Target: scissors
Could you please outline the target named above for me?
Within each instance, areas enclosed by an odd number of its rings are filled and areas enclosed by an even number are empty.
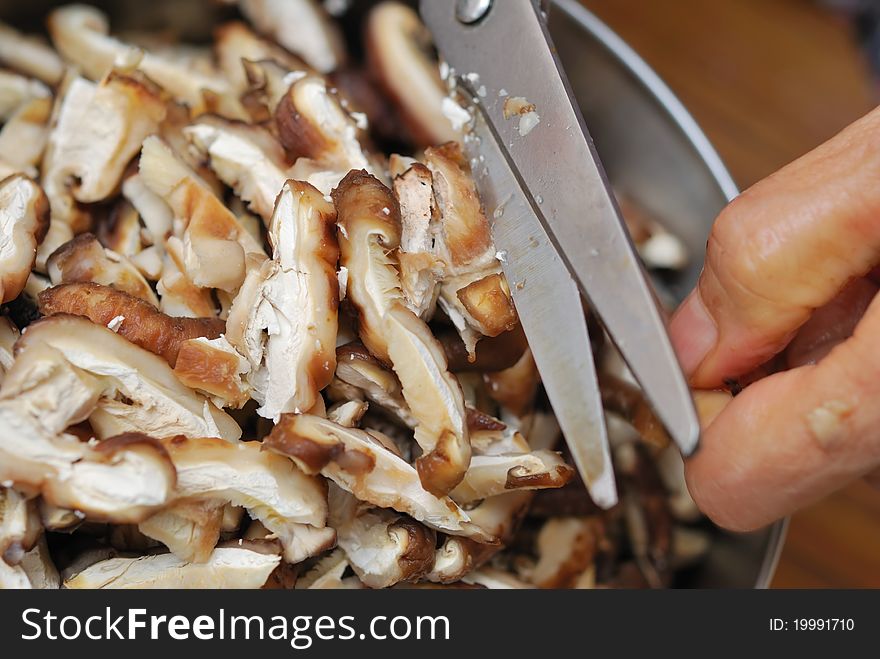
[[[504,274],[552,406],[577,467],[595,504],[607,509],[617,503],[617,494],[603,409],[582,301],[583,296],[626,362],[673,441],[686,457],[698,447],[700,427],[690,392],[670,342],[660,307],[621,218],[620,212],[549,35],[542,4],[532,0],[420,0],[420,14],[433,35],[441,57],[455,74],[460,91],[473,101],[474,124],[465,141],[478,190],[486,208]]]

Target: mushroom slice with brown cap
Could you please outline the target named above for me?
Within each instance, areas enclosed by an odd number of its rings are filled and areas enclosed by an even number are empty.
[[[350,566],[345,554],[341,549],[337,549],[317,562],[307,573],[297,580],[295,589],[364,589],[364,584],[355,576],[345,577],[343,576]]]
[[[253,123],[263,124],[268,122],[271,127],[273,123],[276,109],[292,84],[297,80],[308,75],[308,71],[295,68],[291,70],[272,59],[262,59],[254,61],[246,60],[242,61],[249,87],[242,97],[242,102],[248,110]],[[277,132],[277,127],[273,127],[273,131]]]
[[[486,384],[486,391],[490,397],[515,416],[520,418],[524,417],[532,411],[540,380],[540,376],[531,350],[527,348],[513,366],[500,371],[484,373],[483,378]]]
[[[23,34],[6,23],[0,22],[0,61],[7,66],[26,75],[34,77],[49,85],[56,85],[62,78],[64,71],[64,64],[56,52],[41,40],[31,36]]]
[[[240,0],[239,5],[242,12],[258,31],[270,36],[287,50],[300,56],[312,67],[321,73],[326,74],[340,67],[346,60],[345,44],[341,32],[324,10],[315,0]]]
[[[574,470],[566,464],[559,454],[548,451],[534,451],[528,453],[500,455],[476,455],[471,458],[471,462],[463,481],[449,494],[452,499],[462,505],[514,490],[524,489],[529,490],[558,488],[566,484],[574,474]]]
[[[139,521],[169,500],[175,481],[175,471],[164,450],[156,441],[141,435],[123,436],[91,446],[62,431],[66,426],[81,419],[95,404],[101,389],[97,380],[67,363],[59,352],[45,345],[38,345],[21,353],[7,376],[0,394],[0,479],[41,494],[46,501],[61,507],[80,511],[94,519],[125,523]]]
[[[455,535],[464,535],[486,543],[495,542],[495,536],[472,524],[468,514],[447,497],[436,497],[422,487],[415,469],[379,443],[376,439],[364,431],[344,427],[317,416],[284,414],[264,442],[265,447],[291,458],[305,473],[322,474],[361,500],[382,508],[390,508],[406,514],[434,529]]]
[[[399,205],[402,227],[398,259],[399,263],[401,287],[407,307],[423,319],[428,320],[433,314],[439,292],[439,281],[442,275],[442,263],[434,253],[435,234],[438,229],[437,224],[431,172],[422,163],[415,163],[401,175],[394,177],[393,190]]]
[[[592,565],[598,550],[599,541],[604,535],[604,526],[600,518],[596,517],[577,518],[573,517],[559,517],[548,520],[541,529],[536,540],[538,560],[531,577],[531,581],[540,588],[563,588],[572,587],[583,573]]]
[[[455,326],[464,341],[470,356],[474,356],[476,343],[481,336],[496,336],[516,326],[518,321],[507,284],[500,272],[500,266],[491,237],[490,228],[459,143],[448,143],[441,146],[425,149],[424,160],[433,177],[433,188],[440,219],[440,228],[435,246],[437,256],[445,263],[445,273],[438,302]]]
[[[91,282],[113,288],[147,302],[154,307],[158,307],[159,301],[149,284],[127,258],[102,246],[95,236],[89,233],[83,233],[58,248],[47,260],[47,272],[54,285],[82,282]]]
[[[11,565],[16,565],[21,561],[25,554],[35,546],[42,532],[42,527],[35,499],[27,499],[23,494],[12,488],[6,487],[0,487],[0,560],[4,560]]]
[[[323,531],[327,518],[326,488],[323,482],[314,476],[307,476],[288,459],[283,456],[261,450],[261,442],[240,442],[235,444],[212,438],[174,438],[164,442],[177,471],[177,492],[180,497],[203,499],[215,499],[246,508],[253,519],[257,519],[281,540],[287,562],[298,562],[313,554],[302,555],[301,548],[312,543],[309,525],[325,538],[333,531]],[[317,541],[321,551],[326,547],[326,541]],[[297,538],[298,533],[307,537]]]
[[[183,225],[184,263],[187,275],[196,286],[234,291],[242,284],[245,275],[247,254],[264,255],[261,245],[241,226],[236,218],[223,204],[204,181],[158,137],[152,136],[143,141],[140,163],[140,175],[145,185],[166,202]]]
[[[338,293],[335,265],[338,257],[333,206],[310,184],[289,180],[279,194],[269,228],[269,235],[273,248],[273,259],[265,263],[261,271],[262,281],[243,286],[229,313],[227,338],[250,360],[253,368],[249,376],[254,398],[262,404],[257,413],[272,420],[284,412],[306,412],[314,406],[321,390],[331,381],[335,369]]]
[[[141,223],[139,213],[129,201],[123,198],[116,201],[107,216],[98,219],[95,229],[95,236],[103,247],[125,258],[130,258],[140,253],[145,245],[151,244],[151,238],[145,235],[144,227]]]
[[[221,180],[234,189],[235,193],[268,225],[273,214],[276,200],[287,179],[285,171],[288,167],[283,150],[275,138],[262,127],[235,122],[215,117],[205,116],[184,131],[191,143],[208,161],[210,166]]]
[[[453,536],[447,536],[440,547],[435,551],[432,569],[423,577],[428,581],[436,583],[447,584],[457,582],[466,574],[480,566],[500,550],[498,546],[480,544],[468,538]]]
[[[394,374],[367,351],[365,347],[358,342],[340,346],[336,351],[336,377],[344,383],[356,388],[372,403],[386,411],[402,423],[411,428],[415,428],[418,422],[411,413],[402,394],[400,382]]]
[[[310,75],[293,82],[276,107],[274,117],[280,140],[290,156],[296,161],[288,173],[291,178],[309,182],[325,194],[329,194],[340,182],[348,172],[354,169],[364,169],[379,177],[383,177],[383,168],[366,153],[359,139],[359,127],[357,122],[342,106],[339,99],[328,89],[326,80],[317,76]]]
[[[64,587],[70,589],[168,589],[181,588],[248,589],[260,588],[280,562],[280,556],[262,553],[244,548],[227,547],[215,549],[205,563],[188,563],[172,554],[153,555],[136,558],[111,558],[94,564],[64,581]]]
[[[0,301],[7,302],[17,297],[23,290],[35,261],[36,248],[45,236],[49,223],[49,207],[46,197],[40,187],[30,179],[20,175],[15,175],[0,182],[0,232],[4,246],[2,259],[0,259]]]
[[[276,44],[257,35],[246,25],[239,21],[233,21],[220,25],[214,32],[214,47],[220,68],[235,89],[242,94],[248,87],[248,78],[243,62],[248,61],[253,62],[270,60],[290,71],[299,71],[306,72],[309,68],[301,59]]]
[[[52,11],[47,20],[48,29],[53,43],[63,57],[74,64],[90,79],[99,80],[122,61],[136,67],[179,101],[186,104],[196,114],[203,112],[211,105],[226,116],[244,118],[244,112],[229,83],[222,77],[201,72],[185,63],[149,53],[109,36],[109,26],[106,16],[95,8],[83,5],[67,5]]]
[[[414,10],[398,2],[381,2],[370,11],[366,26],[366,51],[370,69],[398,110],[410,135],[419,146],[426,146],[462,139],[461,131],[455,129],[447,114],[443,110],[447,92],[441,79],[437,63],[432,54],[431,36]]]
[[[369,407],[368,403],[364,401],[354,400],[350,400],[335,405],[327,410],[327,418],[332,421],[342,426],[352,428],[357,427]]]
[[[190,437],[219,437],[232,441],[237,440],[242,432],[233,419],[206,399],[179,382],[164,359],[135,345],[104,326],[95,324],[85,318],[66,315],[54,315],[31,324],[18,342],[16,364],[27,361],[24,357],[30,347],[40,344],[55,348],[70,365],[100,380],[99,399],[96,408],[87,415],[98,437],[107,437],[128,432],[143,432],[159,438],[181,434]],[[7,392],[13,370],[8,373],[0,394]]]
[[[385,509],[379,509],[364,504],[347,492],[331,484],[329,497],[331,514],[330,523],[337,530],[338,544],[345,553],[351,566],[362,582],[370,588],[385,588],[402,581],[416,581],[430,570],[433,564],[436,532],[404,515]]]
[[[424,451],[416,464],[423,486],[438,496],[445,495],[461,481],[471,457],[464,401],[459,383],[448,371],[444,351],[424,322],[403,305],[397,272],[388,253],[399,245],[400,233],[397,203],[384,185],[364,171],[350,173],[333,193],[340,229],[341,263],[350,271],[349,298],[358,310],[360,335],[367,348],[379,359],[391,363],[401,383],[403,396],[416,420],[415,439]]]
[[[174,372],[178,379],[186,385],[207,395],[220,407],[242,408],[250,399],[250,387],[246,380],[251,367],[249,363],[229,342],[223,335],[215,339],[210,339],[203,337],[188,339],[181,342],[174,368]]]
[[[141,522],[137,529],[146,536],[162,543],[175,555],[185,562],[202,563],[208,561],[219,540],[223,515],[223,502],[215,500],[195,500],[191,501],[178,501]]]
[[[110,327],[115,332],[135,344],[163,358],[173,368],[176,364],[182,343],[190,339],[202,337],[213,339],[219,337],[225,328],[224,322],[217,318],[178,318],[167,316],[151,305],[122,291],[89,282],[58,285],[40,292],[38,300],[41,312],[45,315],[64,314],[84,316],[96,324]]]

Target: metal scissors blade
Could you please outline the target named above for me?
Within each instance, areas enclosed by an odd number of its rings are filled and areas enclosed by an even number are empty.
[[[628,235],[598,156],[577,108],[538,9],[530,0],[421,1],[421,13],[444,60],[453,68],[476,102],[523,193],[534,202],[530,205],[581,292],[587,298],[681,452],[688,456],[696,448],[699,437],[699,424],[690,393],[669,340],[659,306]],[[545,379],[565,378],[569,375],[545,370]],[[511,287],[517,302],[516,286]]]
[[[543,381],[555,413],[579,471],[595,504],[608,509],[618,502],[601,398],[580,291],[512,173],[483,116],[478,112],[466,147],[480,143],[474,177],[484,205],[492,220],[492,233],[504,273],[512,290],[516,308],[535,360],[544,376]],[[566,377],[551,377],[563,373]]]

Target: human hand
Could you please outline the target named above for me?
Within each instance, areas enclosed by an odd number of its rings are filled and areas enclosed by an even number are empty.
[[[689,487],[699,507],[719,525],[736,530],[756,529],[880,468],[880,301],[875,270],[880,262],[880,108],[845,129],[839,135],[741,194],[718,216],[708,243],[705,267],[698,284],[673,317],[670,335],[693,387],[712,390],[736,378],[748,385],[728,403],[701,415],[704,426],[701,448],[685,465]]]

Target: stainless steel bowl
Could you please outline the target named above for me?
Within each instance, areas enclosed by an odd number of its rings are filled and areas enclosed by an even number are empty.
[[[738,190],[712,146],[683,106],[644,61],[615,34],[576,0],[553,0],[550,15],[550,29],[573,88],[612,183],[681,238],[693,257],[691,268],[662,283],[673,300],[681,300],[697,279],[706,240],[714,217]],[[751,534],[730,534],[718,529],[706,562],[684,574],[675,585],[685,587],[768,587],[783,544],[786,520]],[[209,39],[213,25],[231,10],[206,0],[91,0],[109,14],[113,30],[174,30],[183,38],[196,41]],[[64,3],[57,0],[0,0],[0,18],[20,26],[38,30],[49,8]],[[357,0],[352,7],[353,21],[375,0]]]

